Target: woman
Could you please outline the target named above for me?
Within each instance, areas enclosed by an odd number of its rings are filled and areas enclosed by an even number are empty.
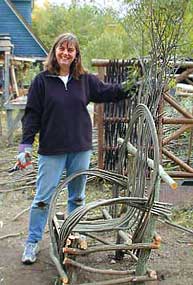
[[[37,184],[37,190],[31,207],[29,225],[29,232],[24,252],[22,258],[23,264],[31,264],[35,262],[38,250],[38,241],[41,240],[47,220],[50,201],[65,168],[67,177],[78,170],[87,170],[89,167],[92,145],[92,131],[91,120],[87,108],[89,102],[101,103],[102,102],[115,102],[119,100],[124,99],[127,95],[122,86],[117,84],[106,84],[101,81],[95,76],[86,72],[82,65],[81,56],[78,40],[73,34],[67,33],[59,36],[54,43],[48,55],[46,63],[46,70],[36,76],[30,87],[24,116],[22,120],[23,126],[23,135],[19,150],[18,160],[24,165],[26,161],[26,157],[31,152],[35,134],[39,131],[39,150]],[[70,213],[77,207],[84,204],[85,196],[85,189],[86,177],[82,176],[72,181],[68,186],[68,213]]]

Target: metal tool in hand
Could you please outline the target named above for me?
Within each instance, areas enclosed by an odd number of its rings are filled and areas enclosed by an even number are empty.
[[[32,162],[30,153],[26,152],[25,155],[25,162],[20,162],[22,161],[18,159],[16,163],[13,168],[11,168],[8,172],[10,173],[21,170],[28,169],[32,169]]]

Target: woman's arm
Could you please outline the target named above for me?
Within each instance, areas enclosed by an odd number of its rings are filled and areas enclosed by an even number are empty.
[[[36,133],[40,130],[41,124],[41,118],[43,111],[44,91],[44,87],[43,80],[40,76],[36,76],[30,87],[26,106],[24,115],[22,119],[22,131],[23,131],[21,143],[20,147],[33,144]]]
[[[134,85],[133,87],[129,86],[129,88],[127,88],[125,82],[122,86],[122,84],[115,84],[105,83],[97,78],[97,76],[89,74],[88,83],[89,81],[89,87],[90,101],[97,103],[114,102],[116,102],[132,96],[134,91]]]

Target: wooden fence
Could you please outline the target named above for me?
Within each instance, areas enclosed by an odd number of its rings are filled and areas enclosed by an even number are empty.
[[[192,147],[193,143],[193,113],[185,107],[183,107],[182,101],[182,96],[174,96],[168,89],[168,92],[164,92],[159,104],[156,122],[160,147],[160,156],[162,163],[167,169],[169,174],[174,177],[184,177],[193,178],[193,151]],[[118,136],[123,137],[128,124],[129,120],[138,101],[133,98],[132,100],[116,104],[102,104],[95,106],[95,125],[97,121],[98,131],[98,167],[102,169],[115,170],[118,157],[118,149],[117,140]],[[99,78],[107,82],[121,82],[124,78],[124,72],[126,72],[126,66],[133,64],[133,60],[129,61],[117,60],[119,61],[101,60],[97,59],[92,61],[93,66],[97,67]],[[193,61],[182,63],[178,62],[178,69],[182,72],[175,75],[177,83],[184,82],[190,85],[193,85],[192,77],[193,69]],[[193,97],[193,92],[187,92],[184,97],[189,98]],[[124,108],[131,111],[126,114]],[[118,67],[113,69],[113,64]],[[168,108],[170,111],[168,116],[167,112]],[[184,151],[182,155],[181,153],[182,147]]]

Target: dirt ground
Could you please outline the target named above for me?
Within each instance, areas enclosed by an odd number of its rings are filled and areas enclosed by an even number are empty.
[[[19,186],[10,182],[12,177],[7,174],[7,170],[13,162],[10,162],[11,157],[13,158],[17,154],[16,147],[7,149],[2,144],[0,152],[0,285],[50,285],[54,285],[57,279],[57,271],[50,258],[49,253],[49,244],[50,242],[48,230],[46,232],[42,242],[38,262],[32,266],[23,266],[20,260],[27,233],[28,217],[28,210],[15,220],[16,215],[30,206],[33,196],[33,188],[29,188],[12,192],[5,192]],[[158,275],[158,281],[145,284],[178,285],[193,285],[193,236],[191,235],[162,224],[158,224],[157,231],[162,236],[162,244],[160,249],[152,252],[149,262],[149,268],[156,270]],[[180,186],[175,192],[171,190],[165,185],[161,185],[161,200],[171,202],[177,207],[183,207],[188,204],[190,208],[193,205],[193,186]],[[2,238],[3,236],[11,234],[16,236]]]

